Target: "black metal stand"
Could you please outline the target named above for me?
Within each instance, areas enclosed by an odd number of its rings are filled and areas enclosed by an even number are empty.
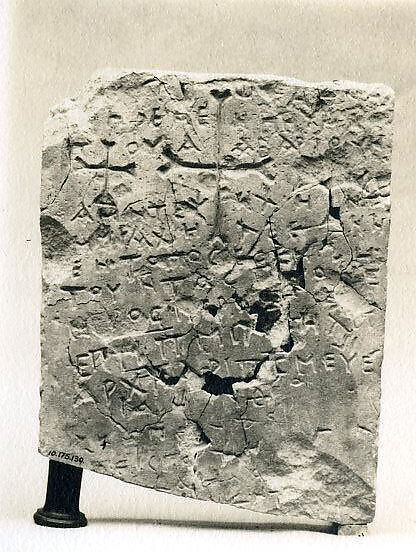
[[[62,528],[75,528],[87,526],[87,520],[84,514],[79,511],[79,500],[82,476],[82,468],[76,467],[52,460],[49,460],[49,467],[47,493],[44,507],[37,510],[33,517],[36,524],[49,527]]]

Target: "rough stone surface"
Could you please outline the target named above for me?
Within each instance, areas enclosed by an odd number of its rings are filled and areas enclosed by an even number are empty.
[[[340,536],[355,536],[362,537],[367,535],[368,533],[368,526],[365,524],[361,525],[340,525],[337,530],[337,534]]]
[[[381,363],[384,333],[391,141],[392,91],[384,87],[346,83],[311,84],[270,77],[220,77],[127,72],[95,78],[81,95],[54,110],[47,124],[43,154],[41,214],[43,261],[41,454],[68,453],[62,460],[107,474],[134,483],[183,496],[229,504],[261,512],[351,524],[365,523],[373,519]]]

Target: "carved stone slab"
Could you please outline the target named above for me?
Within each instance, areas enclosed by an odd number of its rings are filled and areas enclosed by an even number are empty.
[[[53,111],[47,123],[43,155],[41,213],[43,264],[41,454],[161,491],[268,513],[350,524],[364,524],[373,518],[380,385],[385,309],[393,91],[384,87],[346,83],[311,84],[271,77],[209,77],[181,74],[127,72],[95,79],[83,93]]]

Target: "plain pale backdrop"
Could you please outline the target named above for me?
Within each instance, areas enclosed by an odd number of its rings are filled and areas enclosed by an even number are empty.
[[[2,450],[0,462],[1,507],[0,550],[108,550],[133,548],[170,550],[226,548],[233,550],[283,547],[291,549],[348,550],[361,546],[368,550],[384,548],[416,549],[416,375],[415,371],[416,265],[416,0],[204,0],[13,0],[1,4],[4,40],[10,47],[10,63],[7,68],[5,50],[0,54],[2,85],[8,88],[9,125],[2,133],[0,159],[8,161],[8,172],[3,172],[0,187],[0,319],[1,405],[0,430]],[[84,473],[81,506],[91,522],[87,529],[63,531],[34,527],[31,517],[35,509],[43,504],[48,461],[37,453],[39,381],[40,237],[38,227],[42,126],[50,107],[77,93],[94,71],[105,67],[231,73],[263,73],[288,76],[311,81],[341,79],[388,84],[396,90],[395,129],[392,186],[392,216],[385,349],[382,382],[382,399],[376,520],[366,541],[312,533],[185,527],[173,522],[160,527],[143,521],[152,519],[224,521],[229,522],[271,522],[273,518],[232,508],[161,494],[89,472]]]

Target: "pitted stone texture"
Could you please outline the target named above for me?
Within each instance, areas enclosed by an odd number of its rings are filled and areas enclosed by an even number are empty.
[[[368,527],[365,523],[364,525],[340,525],[337,529],[337,534],[341,536],[355,536],[362,537],[367,535],[368,531]]]
[[[276,78],[210,77],[126,72],[115,76],[96,78],[79,97],[54,110],[47,124],[43,160],[41,223],[43,253],[42,384],[40,452],[57,450],[83,457],[83,466],[124,480],[187,497],[215,501],[262,512],[350,524],[366,523],[373,518],[377,431],[385,306],[391,140],[392,92],[386,88],[345,83],[308,84]]]

